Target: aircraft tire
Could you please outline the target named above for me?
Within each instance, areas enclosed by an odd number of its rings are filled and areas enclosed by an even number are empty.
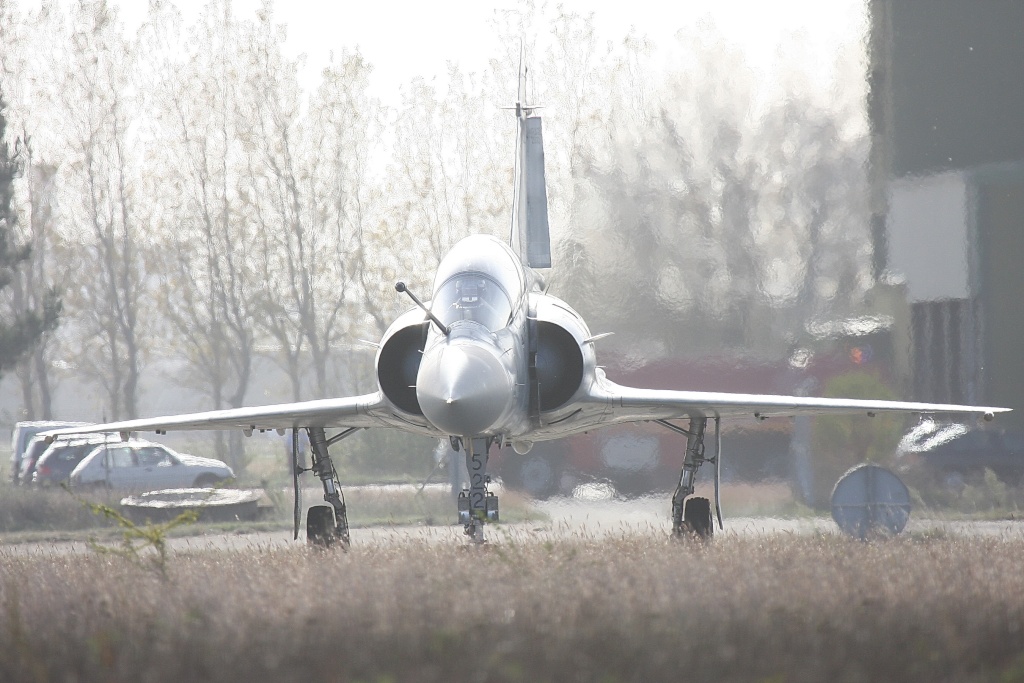
[[[334,510],[330,505],[316,505],[308,508],[306,525],[307,535],[307,544],[311,546],[326,548],[331,546],[336,540],[335,530],[336,528]]]
[[[685,523],[695,537],[703,540],[712,538],[714,528],[713,526],[711,505],[709,499],[702,497],[691,497],[685,501],[684,518]]]

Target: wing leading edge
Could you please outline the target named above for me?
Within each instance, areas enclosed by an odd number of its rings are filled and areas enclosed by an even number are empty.
[[[940,414],[982,417],[988,421],[997,413],[1010,412],[1008,408],[884,400],[810,397],[712,392],[654,390],[625,387],[605,379],[594,384],[591,393],[591,400],[607,404],[611,414],[606,422],[613,423],[692,417],[741,417],[746,416],[762,419],[770,417],[790,417],[804,415],[846,415],[888,413]]]
[[[319,427],[330,428],[387,426],[386,414],[388,407],[380,392],[360,396],[331,399],[312,400],[293,403],[210,411],[187,414],[137,419],[55,430],[45,433],[54,437],[74,434],[112,432],[159,432],[171,430],[212,430],[227,429],[260,430],[289,429],[297,427]]]

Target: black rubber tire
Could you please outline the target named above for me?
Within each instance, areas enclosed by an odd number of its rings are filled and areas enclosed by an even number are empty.
[[[691,497],[685,501],[684,510],[684,526],[688,528],[693,535],[700,539],[710,539],[713,535],[714,530],[710,500],[702,497]]]
[[[334,544],[337,539],[334,509],[328,505],[318,505],[309,507],[307,514],[306,528],[307,532],[307,545],[326,548]]]

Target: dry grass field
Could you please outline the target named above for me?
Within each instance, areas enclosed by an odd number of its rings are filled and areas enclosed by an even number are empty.
[[[1024,541],[1004,539],[917,535],[865,544],[837,536],[724,537],[706,545],[649,534],[610,539],[578,538],[547,542],[499,530],[493,543],[481,548],[411,542],[361,545],[348,552],[287,548],[180,552],[169,557],[167,578],[118,557],[94,554],[13,553],[0,548],[0,681],[369,681],[931,681],[1024,681]]]

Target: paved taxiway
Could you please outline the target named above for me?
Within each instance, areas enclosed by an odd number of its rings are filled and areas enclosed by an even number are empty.
[[[548,520],[497,525],[487,528],[488,540],[493,543],[519,543],[532,540],[615,537],[635,535],[668,535],[670,531],[669,504],[666,495],[626,500],[606,500],[559,498],[537,503],[538,509],[547,516]],[[834,522],[828,517],[803,518],[727,517],[724,531],[715,531],[720,537],[782,534],[841,533]],[[465,543],[461,527],[455,524],[447,526],[382,526],[352,529],[353,548],[398,542]],[[278,548],[292,546],[303,541],[293,541],[291,531],[218,534],[171,539],[170,546],[175,550]],[[916,518],[912,515],[905,533],[934,531],[952,534],[995,536],[1024,539],[1024,521],[948,521]],[[44,553],[89,552],[87,544],[78,542],[19,544],[0,546],[0,552],[40,552]]]

